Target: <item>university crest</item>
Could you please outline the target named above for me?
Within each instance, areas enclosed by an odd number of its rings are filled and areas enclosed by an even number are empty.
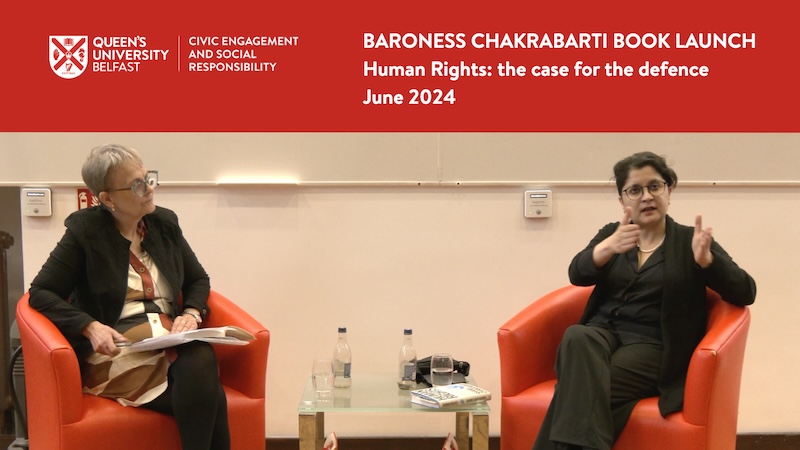
[[[88,36],[49,36],[49,56],[50,65],[54,73],[59,76],[66,79],[72,79],[77,77],[83,73],[88,64]]]

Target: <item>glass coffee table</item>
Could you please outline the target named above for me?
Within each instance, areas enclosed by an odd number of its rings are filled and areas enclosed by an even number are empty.
[[[353,375],[352,388],[335,389],[332,398],[320,399],[315,398],[315,392],[309,377],[304,388],[298,407],[299,421],[299,450],[321,450],[324,439],[325,413],[361,413],[455,413],[456,423],[456,439],[459,450],[469,450],[469,420],[472,415],[473,450],[488,450],[488,422],[490,409],[488,403],[484,402],[438,409],[412,404],[410,391],[398,389],[396,379],[397,375],[392,373],[358,373]],[[472,377],[466,377],[469,383],[476,384]]]

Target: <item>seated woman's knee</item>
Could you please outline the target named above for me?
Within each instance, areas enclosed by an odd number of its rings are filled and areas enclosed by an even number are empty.
[[[192,342],[180,346],[178,350],[178,359],[183,366],[188,366],[196,370],[200,371],[212,369],[216,369],[217,365],[216,355],[211,345],[203,342]]]

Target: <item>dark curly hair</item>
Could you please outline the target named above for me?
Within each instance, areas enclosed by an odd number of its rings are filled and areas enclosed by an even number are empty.
[[[616,163],[613,169],[616,184],[619,196],[622,196],[622,190],[630,172],[633,169],[640,169],[644,167],[649,166],[656,170],[664,179],[668,187],[673,188],[677,185],[678,179],[677,175],[674,170],[669,167],[664,157],[657,155],[652,152],[646,151],[636,153],[623,159]]]

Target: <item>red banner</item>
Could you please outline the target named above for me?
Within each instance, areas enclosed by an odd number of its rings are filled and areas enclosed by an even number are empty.
[[[150,0],[131,3],[89,1],[48,7],[36,2],[6,2],[3,15],[3,114],[0,131],[475,131],[792,132],[800,130],[794,110],[800,101],[795,58],[800,41],[792,2],[712,1],[643,2],[630,0],[561,2],[526,0],[489,2],[465,1],[342,2],[300,1],[155,2]]]

